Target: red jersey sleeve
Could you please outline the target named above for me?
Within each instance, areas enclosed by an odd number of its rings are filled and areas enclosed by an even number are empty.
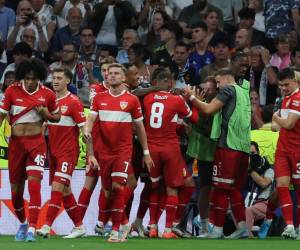
[[[300,115],[300,92],[298,92],[298,93],[291,101],[291,103],[289,109],[290,107],[290,112],[292,113],[296,113],[294,114]]]
[[[98,104],[98,94],[96,94],[91,103],[90,109],[90,113],[96,115],[98,115],[99,108],[97,102]]]
[[[73,119],[76,123],[78,127],[82,127],[85,124],[86,120],[85,114],[84,112],[84,108],[82,104],[79,99],[75,99],[75,100],[72,105],[72,117]]]
[[[8,87],[5,92],[3,96],[2,100],[0,104],[0,112],[6,114],[9,112],[12,104],[11,105],[12,96],[13,90],[12,92],[12,87]]]
[[[59,112],[59,108],[56,100],[56,96],[53,92],[49,90],[48,98],[47,107],[50,113],[55,114],[53,113],[57,113]]]
[[[133,105],[132,104],[131,114],[132,116],[134,121],[142,121],[143,119],[143,117],[141,105],[138,98],[135,96],[134,95],[132,99]]]
[[[177,103],[175,104],[176,106],[178,115],[183,118],[189,118],[192,114],[192,112],[190,108],[183,98],[184,97],[178,96],[177,99]]]

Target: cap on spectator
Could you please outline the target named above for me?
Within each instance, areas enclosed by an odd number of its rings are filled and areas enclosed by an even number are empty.
[[[238,13],[239,18],[242,19],[255,19],[255,10],[251,8],[245,7],[246,8],[242,8]]]
[[[222,44],[228,47],[229,45],[227,35],[223,32],[219,31],[215,33],[211,39],[209,43],[209,46],[213,47],[213,48],[220,44]]]
[[[24,42],[20,42],[16,44],[12,50],[12,55],[27,55],[29,59],[32,55],[32,50],[28,44]]]
[[[183,31],[179,24],[175,21],[171,21],[167,22],[160,28],[163,29],[169,30],[169,31],[174,33],[176,37],[176,40],[181,40],[183,36]]]

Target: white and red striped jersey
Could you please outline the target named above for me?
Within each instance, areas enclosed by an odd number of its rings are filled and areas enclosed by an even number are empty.
[[[121,152],[128,152],[128,154],[131,154],[132,148],[132,123],[135,121],[142,121],[143,119],[140,103],[137,97],[124,90],[122,93],[116,96],[112,95],[109,91],[99,93],[95,96],[91,106],[91,113],[96,114],[99,120],[98,137],[102,143],[99,143],[99,150],[95,149],[101,154],[115,154]]]
[[[108,90],[108,88],[105,84],[105,82],[99,83],[97,82],[92,84],[91,83],[90,88],[89,100],[91,103],[93,99],[97,93],[103,92]]]
[[[41,105],[48,108],[50,113],[58,113],[58,107],[56,101],[56,97],[54,92],[48,88],[40,84],[38,84],[37,88],[34,92],[30,93],[26,91],[25,87],[23,82],[16,82],[8,87],[4,94],[2,101],[0,105],[0,112],[4,113],[9,115],[10,119],[10,123],[12,126],[17,124],[24,123],[32,123],[42,121],[42,117],[38,113],[35,108],[36,107]]]
[[[280,111],[281,117],[287,119],[290,112],[291,113],[298,114],[299,118],[294,127],[295,128],[289,129],[281,128],[280,131],[279,135],[279,139],[277,145],[278,148],[282,148],[282,147],[287,150],[300,150],[300,93],[299,89],[287,97],[286,95],[283,100],[281,109]]]
[[[49,140],[49,146],[51,154],[57,157],[69,154],[70,153],[74,153],[75,156],[79,154],[79,144],[78,140],[79,136],[79,127],[82,127],[85,123],[86,120],[83,106],[78,97],[70,93],[67,94],[67,95],[61,98],[57,99],[59,110],[60,108],[61,116],[59,123],[54,123],[48,122]]]

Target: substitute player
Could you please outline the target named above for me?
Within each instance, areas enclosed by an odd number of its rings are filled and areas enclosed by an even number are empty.
[[[233,213],[237,222],[238,227],[236,231],[227,238],[239,238],[248,236],[245,220],[245,210],[243,197],[240,192],[246,183],[248,164],[248,156],[250,149],[250,122],[251,114],[249,92],[249,82],[244,81],[242,85],[236,85],[234,75],[231,69],[222,69],[216,73],[216,81],[220,88],[218,95],[209,103],[203,102],[203,93],[199,96],[200,100],[194,96],[193,92],[188,87],[186,90],[186,95],[195,106],[203,113],[208,115],[215,114],[211,136],[218,140],[218,144],[215,156],[213,171],[213,180],[214,190],[212,199],[214,202],[214,230],[208,234],[209,238],[223,238],[223,227],[230,200]]]
[[[72,192],[70,184],[72,176],[72,174],[77,162],[79,154],[79,129],[82,129],[85,123],[85,118],[83,106],[78,97],[72,94],[68,91],[67,86],[71,81],[73,77],[72,73],[67,68],[57,68],[53,70],[53,78],[52,82],[53,88],[56,94],[59,110],[60,108],[61,118],[59,123],[54,123],[48,122],[47,126],[49,134],[49,156],[50,178],[50,185],[52,186],[51,197],[47,211],[46,222],[41,229],[37,230],[37,234],[44,237],[48,237],[50,233],[51,227],[60,209],[62,202],[65,209],[72,220],[75,226],[71,234],[64,238],[75,238],[83,236],[86,231],[82,223],[81,217],[79,213],[79,208]]]
[[[16,76],[17,82],[8,87],[4,95],[0,108],[0,119],[1,123],[8,114],[12,128],[12,136],[9,143],[8,160],[9,175],[10,179],[12,196],[12,201],[15,211],[15,213],[21,224],[15,238],[18,241],[26,241],[30,242],[35,240],[35,229],[37,222],[41,205],[41,184],[46,158],[46,144],[44,136],[42,134],[42,125],[44,121],[58,122],[60,118],[59,110],[56,103],[56,97],[53,91],[41,85],[40,81],[46,80],[47,72],[45,65],[39,60],[35,59],[31,59],[21,62],[16,70]],[[26,178],[28,181],[28,190],[30,197],[28,222],[25,214],[23,194]]]
[[[275,156],[275,174],[280,207],[287,226],[282,234],[283,238],[290,238],[295,239],[297,236],[293,223],[293,202],[292,202],[289,190],[290,180],[295,185],[298,203],[300,202],[300,191],[299,187],[300,183],[300,110],[300,98],[299,85],[295,78],[295,73],[292,69],[288,68],[279,73],[279,86],[284,96],[285,96],[282,103],[281,109],[273,114],[273,121],[280,126],[279,138],[278,141]],[[298,205],[297,213],[297,218],[299,218],[300,209]],[[300,235],[298,230],[298,237],[300,240]]]
[[[159,201],[161,182],[163,180],[165,184],[167,194],[165,203],[166,211],[166,225],[162,238],[178,238],[171,230],[176,214],[178,202],[178,188],[184,185],[184,178],[185,162],[181,154],[178,137],[176,132],[178,116],[185,118],[191,118],[191,121],[196,122],[198,117],[196,112],[192,118],[193,113],[185,101],[181,96],[175,96],[169,92],[172,86],[172,76],[168,70],[164,68],[156,68],[152,76],[152,81],[157,86],[163,87],[165,91],[157,91],[144,96],[143,103],[145,118],[145,126],[151,155],[155,164],[155,168],[152,168],[149,173],[152,184],[152,190],[150,196],[150,202],[149,206],[150,212],[150,229],[149,236],[153,238],[158,237],[158,231],[157,226],[159,217],[157,216],[159,208]]]
[[[110,88],[107,92],[99,93],[95,96],[91,106],[91,112],[88,117],[87,125],[84,133],[87,140],[91,140],[91,133],[93,125],[97,118],[100,120],[98,134],[101,141],[95,153],[101,154],[95,157],[99,159],[100,171],[102,186],[105,196],[100,205],[101,211],[107,211],[106,218],[102,220],[105,225],[110,216],[113,224],[112,231],[110,236],[107,242],[120,242],[119,233],[119,228],[123,217],[124,207],[124,201],[125,195],[124,190],[127,180],[128,174],[132,172],[131,160],[132,150],[132,123],[134,122],[136,128],[136,132],[138,136],[144,152],[144,160],[146,165],[149,169],[153,167],[153,163],[149,153],[146,135],[143,123],[143,118],[140,105],[138,98],[126,91],[123,84],[127,78],[125,76],[126,70],[121,64],[111,64],[108,68]],[[88,155],[89,158],[94,157],[92,150],[89,150]]]

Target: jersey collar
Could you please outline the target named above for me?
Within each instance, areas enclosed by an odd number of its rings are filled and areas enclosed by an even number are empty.
[[[39,81],[36,89],[36,90],[31,93],[27,91],[24,85],[24,81],[23,80],[21,81],[22,87],[22,88],[26,93],[30,95],[34,95],[40,88],[41,83]]]
[[[67,94],[62,97],[56,99],[57,101],[65,98],[71,94],[68,90]]]
[[[124,90],[118,95],[113,95],[110,90],[110,88],[108,91],[110,95],[114,97],[118,97],[122,95],[127,91],[125,90]]]

